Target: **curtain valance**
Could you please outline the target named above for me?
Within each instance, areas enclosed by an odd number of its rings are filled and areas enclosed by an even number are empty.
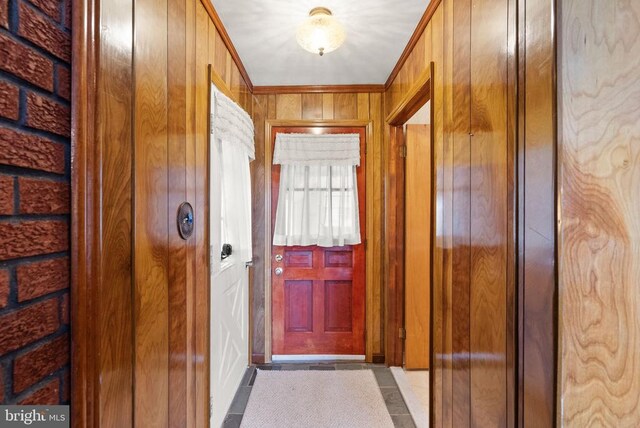
[[[360,140],[358,134],[327,134],[323,135],[301,134],[285,134],[277,133],[276,138],[273,163],[283,165],[303,165],[360,166]]]
[[[233,144],[241,145],[246,151],[250,159],[255,160],[254,126],[250,116],[238,105],[212,85],[212,109],[211,118],[213,135],[221,141],[229,142]]]

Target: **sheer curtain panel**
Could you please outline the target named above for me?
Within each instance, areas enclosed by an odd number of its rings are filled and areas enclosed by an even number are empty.
[[[279,134],[276,137],[273,163],[281,166],[279,194],[277,203],[275,229],[273,244],[279,246],[300,246],[317,245],[323,247],[354,245],[361,243],[356,169],[360,164],[360,143],[358,134],[331,134],[323,135],[301,134]]]
[[[243,109],[212,85],[211,98],[211,230],[212,270],[219,269],[222,244],[232,244],[233,256],[239,257],[243,263],[252,260],[251,217],[251,180],[249,162],[255,159],[254,132],[253,121]]]

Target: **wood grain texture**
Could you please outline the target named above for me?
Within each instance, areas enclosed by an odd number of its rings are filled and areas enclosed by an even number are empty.
[[[383,93],[385,89],[383,85],[290,85],[286,86],[253,86],[253,95],[284,94],[300,94],[353,93]]]
[[[559,132],[561,228],[559,232],[560,356],[558,424],[566,426],[638,426],[640,422],[640,294],[637,289],[640,278],[640,229],[638,219],[640,200],[640,139],[638,100],[640,96],[640,83],[637,78],[640,66],[640,4],[632,1],[619,2],[575,1],[562,1],[560,19]]]
[[[442,415],[443,403],[445,352],[445,307],[443,299],[451,277],[449,267],[450,232],[451,228],[450,222],[451,216],[444,216],[444,212],[451,212],[450,204],[451,186],[450,168],[445,168],[445,162],[449,159],[448,154],[445,150],[444,115],[444,7],[440,7],[435,11],[432,21],[432,49],[431,56],[433,67],[433,79],[431,103],[431,118],[433,141],[432,147],[433,151],[433,188],[434,200],[432,205],[433,221],[432,241],[433,245],[432,252],[431,340],[432,350],[430,365],[430,390],[432,394],[430,402],[430,412],[434,421],[440,422],[444,419]],[[439,205],[438,200],[442,201]]]
[[[169,395],[169,426],[187,426],[187,403],[196,401],[187,388],[188,375],[187,342],[189,330],[187,323],[187,316],[190,309],[187,304],[188,294],[192,291],[187,280],[187,244],[178,234],[173,213],[186,199],[186,173],[188,167],[186,163],[186,107],[187,50],[186,39],[186,0],[168,0],[168,20],[172,23],[167,29],[167,58],[173,59],[167,63],[167,172],[168,210],[167,214],[168,248],[170,255],[168,259],[169,349],[168,385]]]
[[[209,217],[207,208],[208,198],[208,183],[206,165],[208,161],[209,115],[209,89],[210,85],[208,56],[210,51],[208,31],[210,23],[206,12],[200,2],[195,3],[195,28],[196,46],[194,64],[194,108],[193,112],[195,131],[194,152],[195,162],[195,179],[194,218],[196,218],[196,227],[192,238],[195,249],[193,256],[195,260],[195,275],[194,306],[195,320],[194,345],[196,405],[195,427],[207,427],[209,423],[209,403],[210,391],[209,387],[210,371],[209,365],[210,345],[209,302],[209,255],[207,238]]]
[[[302,115],[302,94],[282,94],[280,95],[276,95],[276,119],[300,119]]]
[[[104,211],[102,223],[102,258],[99,272],[103,279],[94,283],[100,290],[98,324],[99,331],[98,335],[100,347],[96,354],[100,355],[98,370],[102,373],[99,397],[100,408],[98,413],[101,419],[112,421],[114,425],[125,427],[132,425],[133,389],[133,375],[131,339],[133,328],[133,304],[131,296],[132,278],[132,252],[131,248],[132,230],[132,184],[130,175],[121,173],[132,169],[133,142],[131,130],[131,117],[133,102],[131,92],[133,73],[123,65],[132,59],[132,43],[123,43],[119,37],[106,37],[101,40],[101,57],[110,59],[100,63],[101,72],[98,82],[102,103],[97,110],[97,124],[103,124],[96,133],[102,152],[102,206],[112,208]],[[131,8],[131,2],[104,5],[103,12],[104,16],[103,25],[107,26],[116,25],[120,28],[132,27],[131,17],[125,13],[126,8]],[[114,271],[113,266],[121,267]]]
[[[407,156],[406,160],[405,215],[405,303],[404,321],[406,333],[404,349],[404,363],[406,369],[429,369],[430,349],[430,332],[431,238],[431,153],[431,134],[429,125],[407,125],[405,129],[406,135]]]
[[[169,427],[169,401],[168,368],[169,363],[168,274],[169,253],[168,240],[167,101],[167,0],[141,0],[135,2],[134,11],[136,18],[134,33],[134,72],[135,156],[137,160],[134,170],[135,189],[134,270],[135,285],[134,294],[134,353],[135,357],[134,412],[134,426],[148,425],[163,427]]]
[[[520,49],[519,68],[519,92],[524,95],[519,99],[518,160],[518,204],[522,208],[518,214],[518,267],[520,326],[519,360],[518,425],[552,427],[555,421],[556,363],[556,305],[555,219],[556,191],[555,158],[555,60],[553,34],[549,32],[553,16],[553,6],[551,1],[535,2],[522,0],[519,6],[520,14],[518,18],[520,31],[519,38],[526,49]]]
[[[131,176],[121,172],[131,170],[132,154],[131,115],[132,107],[131,82],[132,41],[119,38],[107,32],[100,34],[100,43],[96,45],[95,22],[100,18],[105,29],[116,25],[124,31],[132,29],[131,1],[114,2],[98,10],[91,1],[75,4],[73,39],[73,104],[94,107],[90,109],[73,109],[74,137],[72,148],[73,163],[72,242],[72,279],[71,311],[74,324],[72,356],[74,372],[71,399],[74,422],[79,426],[94,426],[94,421],[109,420],[116,426],[129,427],[133,425],[132,412],[133,405],[132,384],[133,380],[132,349],[131,249],[132,229],[131,213],[132,199]],[[93,190],[97,183],[104,189],[100,196]],[[96,57],[105,58],[97,70],[95,61]],[[99,383],[94,373],[103,373]],[[96,175],[95,166],[101,169],[101,175]],[[99,215],[102,222],[94,222]],[[114,272],[113,265],[121,268]],[[114,210],[102,210],[106,206]]]
[[[508,121],[507,86],[507,31],[508,17],[507,2],[473,0],[471,18],[470,87],[471,124],[470,169],[470,285],[470,368],[471,426],[507,426],[507,399],[506,392],[507,378],[506,357],[507,299],[507,248],[510,231],[508,227],[508,151],[507,125]]]
[[[264,147],[265,121],[267,116],[268,102],[268,96],[254,96],[253,103],[253,117],[255,132],[256,158],[251,164],[252,190],[252,230],[254,273],[251,288],[252,295],[251,310],[252,317],[251,324],[252,339],[251,346],[253,359],[260,354],[264,359],[265,335],[265,277],[266,273],[264,249],[266,240],[265,233],[265,194],[264,190],[265,182],[265,151]]]

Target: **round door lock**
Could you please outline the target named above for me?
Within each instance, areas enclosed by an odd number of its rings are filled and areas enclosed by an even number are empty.
[[[190,203],[185,202],[180,205],[178,210],[177,217],[177,225],[179,233],[182,239],[186,240],[192,235],[194,228],[194,220],[193,209]]]
[[[277,262],[281,262],[283,260],[283,256],[279,254],[275,256],[276,263]]]
[[[280,267],[279,267],[275,269],[275,274],[278,276],[282,275],[283,271],[284,270]]]

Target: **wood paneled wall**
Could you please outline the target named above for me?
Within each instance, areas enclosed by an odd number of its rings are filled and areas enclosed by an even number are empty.
[[[554,410],[555,350],[554,327],[555,266],[554,207],[554,39],[552,28],[553,2],[546,0],[463,1],[442,0],[385,94],[385,111],[387,115],[407,100],[424,79],[431,60],[434,64],[433,113],[436,214],[433,260],[433,321],[432,414],[435,426],[552,426]],[[396,154],[389,151],[393,129],[385,133],[385,163],[393,162]],[[393,262],[384,276],[393,282]],[[387,215],[397,208],[392,200],[386,207]]]
[[[264,258],[265,245],[270,245],[270,229],[265,227],[264,194],[265,174],[269,174],[271,169],[265,162],[265,151],[269,144],[264,140],[265,120],[367,120],[372,122],[373,130],[373,141],[367,141],[367,199],[366,203],[367,221],[367,269],[366,276],[367,296],[366,309],[367,355],[378,361],[383,355],[382,294],[382,211],[383,207],[382,172],[383,93],[295,93],[260,95],[254,97],[254,121],[256,129],[256,160],[252,164],[254,205],[253,217],[254,261],[255,270],[266,275],[272,275]],[[252,343],[254,360],[259,361],[264,358],[265,340],[265,321],[264,310],[266,302],[264,293],[266,277],[259,274],[254,276],[252,288],[253,299],[252,303],[253,319]]]
[[[208,132],[209,63],[238,103],[251,113],[253,105],[249,82],[245,81],[208,8],[198,0],[124,0],[105,5],[88,0],[80,3],[74,16],[74,184],[78,195],[73,206],[74,249],[74,319],[73,358],[74,384],[72,396],[75,426],[207,426],[209,419],[209,365]],[[177,235],[176,212],[182,201],[189,201],[195,209],[195,234],[186,242]]]
[[[640,427],[640,111],[639,107],[640,93],[640,4],[636,1],[610,2],[566,0],[560,2],[559,85],[559,196],[561,219],[559,234],[559,262],[560,356],[558,425],[574,427],[593,426]]]

